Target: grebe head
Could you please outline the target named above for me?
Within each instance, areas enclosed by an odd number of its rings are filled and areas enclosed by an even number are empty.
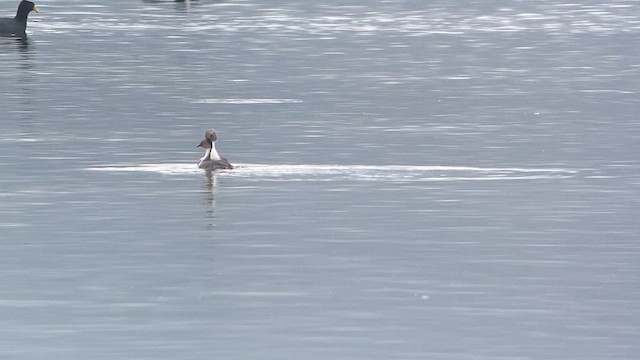
[[[210,140],[214,143],[217,139],[217,135],[215,129],[212,128],[205,131],[205,138]]]
[[[196,147],[201,147],[205,149],[211,149],[212,147],[212,143],[210,139],[206,138],[202,140]]]

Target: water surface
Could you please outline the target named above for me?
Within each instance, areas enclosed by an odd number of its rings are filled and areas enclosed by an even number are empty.
[[[351,2],[308,3],[229,1],[63,1],[39,3],[40,13],[30,14],[28,43],[0,37],[0,288],[0,354],[7,359],[147,359],[260,358],[283,359],[634,359],[639,352],[639,202],[640,104],[638,100],[640,9],[635,1],[565,3],[513,1]],[[218,150],[239,168],[212,174],[197,170],[198,141],[209,126],[218,129]]]

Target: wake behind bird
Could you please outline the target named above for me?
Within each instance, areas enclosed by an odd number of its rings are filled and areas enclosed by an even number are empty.
[[[218,174],[225,177],[254,178],[263,181],[322,181],[345,180],[425,182],[430,181],[477,181],[500,180],[526,180],[564,178],[572,177],[577,174],[578,170],[560,168],[494,167],[407,165],[332,165],[310,164],[270,164],[240,163],[232,170],[216,170]],[[204,172],[191,163],[166,163],[164,164],[119,164],[91,167],[86,169],[92,171],[115,172],[148,172],[166,175],[188,175]]]

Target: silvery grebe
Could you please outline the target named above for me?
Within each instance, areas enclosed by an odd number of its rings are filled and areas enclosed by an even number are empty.
[[[199,161],[197,166],[201,169],[209,170],[226,169],[233,169],[233,166],[229,163],[227,159],[221,157],[218,153],[215,147],[215,142],[217,139],[217,135],[214,129],[208,129],[205,133],[205,139],[202,140],[197,147],[201,147],[205,149],[205,154]]]

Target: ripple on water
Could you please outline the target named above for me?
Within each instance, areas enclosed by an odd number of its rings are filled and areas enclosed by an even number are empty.
[[[636,4],[630,0],[619,4],[586,5],[577,3],[567,4],[542,4],[530,9],[519,7],[502,7],[488,14],[485,7],[469,7],[463,11],[453,6],[425,6],[423,10],[412,10],[392,8],[381,11],[373,11],[368,7],[337,6],[324,8],[323,14],[314,16],[303,16],[302,12],[283,8],[266,8],[258,5],[236,4],[215,4],[217,10],[212,15],[210,11],[192,12],[188,23],[181,24],[182,31],[189,33],[220,31],[227,32],[268,30],[273,32],[324,35],[349,32],[367,34],[379,32],[418,35],[441,34],[458,34],[472,32],[514,32],[537,30],[554,33],[561,33],[568,30],[574,33],[607,33],[638,30],[640,25],[633,13]],[[133,21],[115,16],[108,7],[86,5],[77,10],[51,9],[48,20],[32,24],[41,31],[53,33],[69,32],[79,30],[105,30],[130,32],[133,28],[137,31],[174,30],[176,26],[165,13],[163,7],[139,9],[141,14]],[[237,6],[243,6],[242,11],[238,11]],[[68,21],[72,18],[80,21]]]
[[[261,98],[249,98],[245,99],[235,98],[214,98],[210,99],[201,99],[193,101],[190,103],[205,104],[223,104],[240,105],[263,104],[280,104],[297,103],[301,103],[303,100],[295,99],[283,99]]]

